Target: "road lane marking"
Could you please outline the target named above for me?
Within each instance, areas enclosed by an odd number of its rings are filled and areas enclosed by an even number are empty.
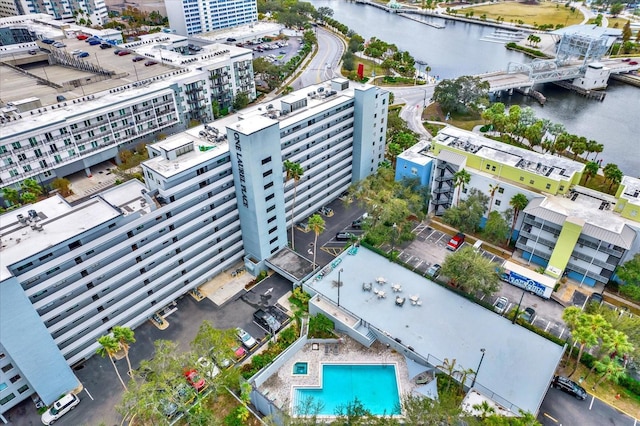
[[[558,420],[551,416],[545,412],[544,414],[543,412],[543,415],[556,423],[558,423]]]
[[[589,407],[589,410],[592,410],[592,407],[595,400],[595,396],[592,395],[592,399]]]
[[[85,391],[92,401],[94,400],[94,399],[90,393],[89,392],[87,388],[85,387],[84,389]]]

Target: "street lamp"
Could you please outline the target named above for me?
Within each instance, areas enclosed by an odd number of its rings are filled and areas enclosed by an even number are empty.
[[[521,304],[522,301],[525,293],[525,291],[523,291],[520,299],[518,304],[516,308],[515,314],[512,321],[512,324],[515,324],[516,320],[518,316]]]
[[[481,348],[480,350],[482,353],[480,361],[473,379],[471,386],[471,388],[473,388],[475,384],[477,376],[478,376],[481,365],[482,365],[483,359],[485,355],[485,348]]]
[[[394,222],[392,226],[393,230],[392,240],[392,244],[390,256],[390,261],[393,261],[393,257],[397,235],[397,224]]]
[[[341,281],[340,276],[343,271],[343,268],[342,268],[338,270],[338,289],[337,302],[337,306],[340,307],[340,293]]]
[[[426,104],[427,90],[423,88],[420,89],[424,92],[423,107],[424,108],[426,108]]]

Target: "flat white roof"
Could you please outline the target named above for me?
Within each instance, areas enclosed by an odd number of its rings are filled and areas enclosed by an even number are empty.
[[[636,204],[640,204],[640,179],[628,176],[623,176],[621,184],[624,188],[623,192],[620,197],[626,200],[631,203]]]
[[[413,163],[424,166],[435,159],[435,158],[429,150],[431,146],[430,141],[426,140],[420,140],[420,141],[400,154],[398,158],[404,159]]]
[[[306,284],[336,303],[338,288],[331,284],[337,280],[337,270],[341,271],[340,305],[350,312],[389,336],[398,340],[425,358],[430,355],[431,362],[441,362],[445,359],[455,359],[459,369],[477,369],[482,354],[480,349],[486,349],[482,365],[477,377],[477,384],[484,393],[493,392],[489,396],[499,401],[503,398],[523,410],[537,413],[563,352],[562,347],[518,325],[488,309],[476,304],[433,282],[360,246],[355,255],[350,255],[345,251],[333,263],[340,259],[340,263],[319,281],[315,281],[316,273]],[[364,282],[372,284],[373,288],[385,291],[386,298],[378,298],[374,292],[363,291],[362,286]],[[421,306],[412,305],[408,299],[417,294],[422,302]],[[403,306],[396,306],[395,301],[396,296],[407,297]],[[392,291],[391,284],[399,284],[403,290],[398,293]],[[384,277],[387,282],[381,285],[376,283],[377,277]]]
[[[584,164],[562,157],[539,153],[496,141],[474,133],[453,127],[447,126],[434,137],[434,141],[458,151],[466,152],[503,164],[514,167],[558,181],[563,180],[570,180],[574,174],[584,169]]]
[[[1,241],[0,256],[0,282],[12,276],[6,267],[47,249],[68,240],[114,218],[119,217],[121,213],[113,207],[99,198],[94,198],[81,204],[74,206],[69,205],[59,194],[41,201],[13,210],[0,216],[0,237]],[[29,218],[28,210],[35,210],[40,219],[29,224],[21,224],[16,216],[22,214],[24,218]],[[41,226],[42,230],[34,229],[34,226]]]

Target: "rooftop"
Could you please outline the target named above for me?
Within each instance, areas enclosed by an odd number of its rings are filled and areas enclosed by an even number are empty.
[[[637,233],[629,225],[635,225],[633,221],[624,218],[612,212],[614,203],[609,196],[576,185],[571,191],[564,196],[560,195],[556,196],[548,194],[544,197],[536,198],[530,202],[525,211],[550,222],[561,225],[570,218],[584,222],[583,233],[597,239],[625,248],[630,249]],[[594,193],[603,196],[595,198]]]
[[[272,22],[257,22],[250,24],[246,24],[231,28],[226,28],[206,33],[199,34],[192,36],[195,38],[211,41],[217,41],[224,42],[229,38],[233,38],[238,42],[250,41],[270,35],[275,36],[279,35],[284,25]]]
[[[563,352],[563,348],[520,326],[511,324],[509,320],[446,289],[360,246],[356,255],[341,254],[339,266],[343,285],[340,289],[341,306],[364,321],[369,323],[426,358],[455,359],[460,369],[476,369],[481,356],[481,349],[485,349],[485,355],[481,369],[478,373],[476,387],[484,393],[494,392],[493,399],[503,399],[526,411],[537,413]],[[338,288],[331,283],[337,280],[337,268],[330,271],[319,281],[314,277],[307,282],[309,286],[331,300],[336,300]],[[423,304],[415,305],[408,302],[399,307],[395,303],[396,296],[407,297],[418,296]],[[386,298],[380,298],[372,291],[364,291],[362,283],[371,283],[374,290],[384,290]],[[400,284],[402,292],[392,292],[392,284]],[[378,278],[385,278],[386,284],[377,283]]]
[[[12,276],[7,268],[11,265],[50,247],[68,240],[92,228],[117,217],[121,215],[119,211],[108,203],[99,198],[94,198],[81,204],[74,206],[69,205],[59,194],[33,204],[28,205],[4,214],[0,216],[0,282]]]
[[[486,159],[543,176],[558,181],[562,180],[566,181],[571,179],[574,174],[580,172],[584,169],[584,165],[580,163],[563,157],[540,153],[499,142],[471,132],[448,126],[440,131],[433,140],[448,147],[456,150],[470,153]]]
[[[635,204],[640,205],[640,179],[628,176],[623,176],[621,184],[624,188],[624,190],[620,197],[627,200],[631,203]]]

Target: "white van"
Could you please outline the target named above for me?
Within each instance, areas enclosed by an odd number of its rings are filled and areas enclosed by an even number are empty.
[[[474,251],[479,251],[483,242],[484,241],[478,240],[474,243],[473,247]]]
[[[60,418],[65,414],[71,410],[72,410],[80,403],[80,399],[74,394],[71,393],[64,396],[55,402],[46,412],[42,414],[41,420],[44,425],[50,425]]]

